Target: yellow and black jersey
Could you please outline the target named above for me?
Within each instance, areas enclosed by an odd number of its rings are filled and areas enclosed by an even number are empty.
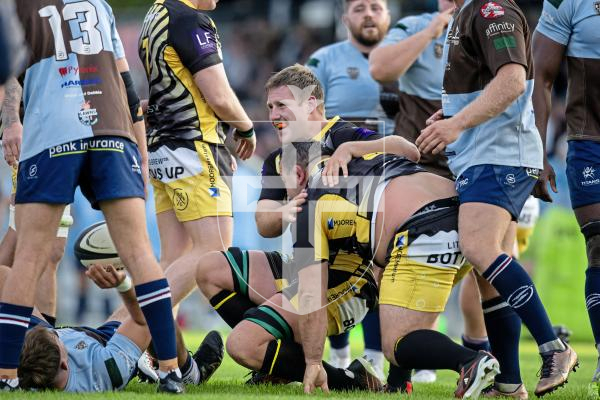
[[[211,18],[197,10],[189,0],[156,0],[145,17],[139,42],[139,55],[147,73],[150,94],[148,108],[148,145],[153,145],[167,139],[200,140],[210,143],[223,143],[225,136],[218,117],[210,107],[194,82],[193,75],[206,68],[222,63],[221,45],[215,24]]]
[[[340,262],[337,258],[338,254],[353,255],[361,259],[361,264],[368,264],[372,258],[371,241],[371,221],[374,216],[375,193],[379,184],[399,176],[403,176],[426,171],[421,167],[403,157],[384,154],[370,154],[361,158],[353,159],[348,165],[349,179],[332,188],[321,185],[322,163],[317,166],[309,181],[308,192],[308,204],[297,216],[297,223],[294,247],[294,259],[298,268],[326,261],[331,264]]]
[[[330,120],[326,126],[315,136],[311,140],[316,141],[320,141],[322,145],[322,154],[327,155],[333,154],[338,147],[345,142],[360,141],[368,141],[377,140],[383,138],[384,136],[373,131],[359,127],[336,116]],[[265,159],[262,169],[262,189],[260,195],[259,200],[267,199],[282,202],[287,198],[287,193],[281,177],[280,164],[282,149],[280,148],[273,152]]]

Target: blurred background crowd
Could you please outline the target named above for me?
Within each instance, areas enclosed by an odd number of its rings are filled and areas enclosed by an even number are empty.
[[[305,63],[311,53],[322,46],[345,39],[346,31],[341,21],[341,2],[334,0],[221,0],[217,9],[210,14],[217,25],[223,47],[224,64],[231,84],[251,118],[256,122],[258,142],[256,155],[248,162],[240,163],[234,182],[234,196],[235,224],[234,245],[245,248],[278,249],[289,247],[289,239],[265,240],[257,234],[253,214],[260,187],[260,169],[263,159],[279,145],[274,129],[268,121],[264,84],[272,73],[295,63]],[[553,321],[566,324],[575,331],[574,340],[591,340],[591,332],[586,321],[583,293],[583,271],[575,270],[585,265],[585,248],[570,207],[564,167],[566,152],[564,109],[566,78],[563,69],[555,87],[552,118],[548,136],[547,150],[557,173],[559,193],[553,195],[555,203],[542,205],[542,215],[533,238],[533,243],[525,257],[535,268],[536,283]],[[75,224],[72,228],[64,259],[59,269],[58,314],[60,324],[84,323],[92,324],[102,320],[116,306],[117,296],[110,291],[103,292],[88,283],[72,253],[72,243],[82,229],[102,218],[101,214],[92,210],[80,194],[72,209]],[[145,75],[138,57],[138,37],[142,21],[153,0],[107,0],[114,10],[119,30],[141,99],[146,98],[148,93]],[[180,322],[189,328],[206,329],[222,323],[197,292],[181,307]],[[437,10],[437,0],[388,0],[393,22],[404,16]],[[462,322],[455,300],[449,304],[442,327],[454,335],[459,335]],[[534,29],[541,10],[541,2],[532,0],[516,0]],[[156,254],[159,256],[159,242],[152,201],[148,201],[148,225]],[[10,174],[7,166],[2,162],[3,193],[10,191]],[[573,292],[578,297],[567,306],[565,301]],[[581,315],[574,315],[573,309],[581,310]],[[71,294],[80,292],[79,300]]]

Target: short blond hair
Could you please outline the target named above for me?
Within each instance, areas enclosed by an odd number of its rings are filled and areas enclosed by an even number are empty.
[[[294,86],[300,89],[304,89],[311,86],[315,86],[311,94],[319,101],[320,99],[319,110],[324,113],[324,93],[322,85],[314,73],[307,67],[300,64],[294,64],[294,65],[287,67],[271,76],[265,85],[265,89],[267,93],[273,89],[285,86]]]

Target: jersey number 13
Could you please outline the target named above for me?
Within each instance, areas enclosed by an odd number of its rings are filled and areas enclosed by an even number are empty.
[[[71,26],[71,34],[74,39],[69,41],[72,52],[82,55],[90,55],[100,53],[103,49],[103,45],[101,32],[97,28],[99,22],[96,8],[89,1],[80,1],[82,2],[70,3],[65,4],[61,16],[56,6],[48,6],[37,11],[42,18],[48,18],[49,23],[54,37],[55,52],[55,56],[58,61],[63,61],[68,59],[68,54],[62,28],[62,17],[66,22],[75,21],[82,35],[76,38]]]

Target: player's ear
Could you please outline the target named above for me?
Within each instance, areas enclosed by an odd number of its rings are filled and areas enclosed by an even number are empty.
[[[308,179],[308,174],[301,166],[297,165],[295,166],[296,182],[299,188],[300,187],[305,187]]]
[[[318,105],[318,102],[315,96],[310,96],[308,100],[307,99],[308,108],[308,112],[310,115],[313,111],[314,112]]]

